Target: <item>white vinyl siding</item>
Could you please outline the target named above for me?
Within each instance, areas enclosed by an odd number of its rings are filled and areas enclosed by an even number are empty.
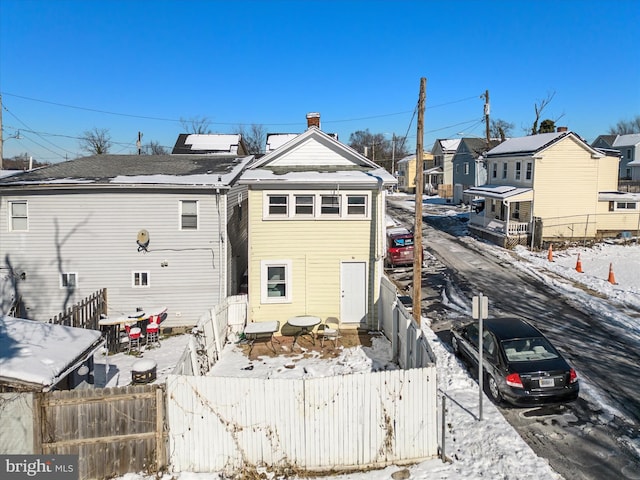
[[[218,303],[226,295],[227,247],[232,243],[223,241],[226,231],[227,196],[197,189],[193,192],[175,192],[170,189],[154,192],[132,188],[127,191],[96,190],[31,194],[28,200],[29,234],[6,234],[10,228],[10,203],[25,199],[6,195],[0,203],[0,216],[6,220],[0,222],[0,267],[6,267],[7,259],[26,273],[28,280],[19,285],[23,298],[38,298],[29,305],[32,318],[46,320],[62,312],[66,306],[77,303],[104,287],[108,290],[108,315],[116,315],[140,307],[168,306],[167,326],[193,326],[200,316]],[[198,230],[183,231],[178,228],[181,200],[198,203]],[[140,297],[140,288],[133,288],[132,272],[149,272],[151,288],[144,289],[144,298]],[[82,276],[73,290],[60,288],[61,272],[81,272]],[[141,229],[148,230],[150,242],[147,252],[138,251],[137,236]],[[235,227],[233,241],[246,242],[246,229],[236,238]],[[244,264],[238,273],[238,279],[247,268]],[[0,291],[4,286],[0,274]]]

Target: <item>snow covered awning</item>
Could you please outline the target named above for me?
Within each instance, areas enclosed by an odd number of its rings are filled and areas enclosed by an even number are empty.
[[[104,344],[101,332],[97,331],[17,318],[3,315],[0,319],[0,384],[30,388],[39,391],[48,391],[89,358]]]
[[[517,201],[533,201],[533,189],[518,187],[507,185],[483,185],[481,186],[473,187],[464,191],[465,194],[502,200]]]
[[[640,202],[640,194],[636,193],[623,192],[617,191],[613,191],[609,192],[599,192],[598,196],[598,200],[608,202],[608,201],[629,202]]]

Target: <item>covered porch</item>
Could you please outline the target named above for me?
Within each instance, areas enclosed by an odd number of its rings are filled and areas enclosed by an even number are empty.
[[[464,194],[473,198],[472,205],[472,210],[469,217],[469,230],[474,234],[484,238],[489,239],[495,243],[507,245],[514,242],[509,240],[517,239],[517,243],[526,242],[532,228],[533,189],[504,185],[483,185],[465,190]]]

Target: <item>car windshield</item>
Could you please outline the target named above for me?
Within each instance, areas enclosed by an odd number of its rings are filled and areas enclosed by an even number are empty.
[[[558,357],[557,352],[545,338],[541,337],[506,340],[502,342],[502,346],[508,361],[511,362],[532,361],[553,359]]]

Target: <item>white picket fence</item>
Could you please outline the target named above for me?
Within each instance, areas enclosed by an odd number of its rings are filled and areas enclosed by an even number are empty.
[[[395,286],[384,278],[380,299],[380,327],[391,342],[395,357],[402,369],[398,370],[306,379],[273,379],[210,377],[206,376],[185,376],[189,368],[182,369],[183,375],[171,375],[167,380],[167,417],[169,425],[169,462],[173,471],[211,472],[224,471],[232,473],[242,469],[264,466],[279,472],[302,470],[315,471],[359,469],[414,462],[438,455],[437,394],[435,359],[419,328],[397,298]],[[212,344],[222,329],[228,309],[224,307],[201,324],[217,324],[204,329],[202,333],[207,339],[198,348],[207,350],[209,359],[215,355]]]

